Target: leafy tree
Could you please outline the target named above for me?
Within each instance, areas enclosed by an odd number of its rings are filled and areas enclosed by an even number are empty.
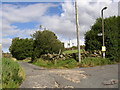
[[[39,55],[45,54],[52,53],[50,54],[55,53],[59,53],[59,51],[64,49],[64,47],[62,43],[61,44],[60,40],[58,40],[56,35],[52,32],[48,30],[43,30],[45,31],[36,31],[32,36],[34,40],[34,56],[38,58],[41,56]]]
[[[119,54],[118,56],[119,52],[118,42],[119,38],[118,38],[120,34],[119,33],[118,24],[120,27],[120,16],[114,16],[112,17],[111,17],[104,19],[105,31],[105,45],[107,50],[106,51],[106,56],[112,60],[118,60],[119,58]],[[102,44],[102,35],[101,37],[96,34],[101,33],[102,33],[102,19],[100,18],[98,18],[95,23],[91,28],[91,30],[86,33],[85,36],[85,43],[86,47],[84,48],[88,51],[99,50],[101,50]]]
[[[31,39],[25,38],[27,39],[21,39],[17,37],[18,38],[14,38],[12,39],[12,43],[9,49],[10,53],[11,51],[12,56],[19,60],[26,59],[24,58],[31,57],[33,49],[33,40]]]
[[[13,37],[12,43],[9,49],[10,53],[11,51],[12,56],[19,60],[26,59],[24,58],[30,57],[32,58],[32,62],[33,60],[34,62],[35,58],[39,58],[42,54],[55,53],[60,53],[58,52],[63,51],[64,47],[63,43],[60,42],[60,40],[58,40],[56,35],[52,32],[48,30],[43,30],[45,31],[36,31],[32,36],[31,34],[32,38],[33,39],[27,39],[29,38],[24,39],[18,38],[20,37],[14,38]]]

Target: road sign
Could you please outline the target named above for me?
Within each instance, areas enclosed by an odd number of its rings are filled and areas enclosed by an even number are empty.
[[[106,51],[106,47],[104,46],[102,46],[102,51]]]
[[[102,36],[102,33],[99,33],[96,35],[101,36]]]

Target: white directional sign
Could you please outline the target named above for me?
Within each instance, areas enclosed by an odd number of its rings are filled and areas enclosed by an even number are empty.
[[[98,33],[98,36],[102,36],[102,33]]]

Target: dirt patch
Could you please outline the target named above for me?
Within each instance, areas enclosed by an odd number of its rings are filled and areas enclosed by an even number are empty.
[[[81,78],[82,79],[86,79],[87,78],[87,74],[83,71],[71,70],[62,70],[56,71],[58,70],[53,70],[48,72],[53,73],[54,73],[66,79],[75,83],[80,83]]]

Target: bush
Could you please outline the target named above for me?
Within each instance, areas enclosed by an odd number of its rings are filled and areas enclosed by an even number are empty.
[[[33,46],[33,40],[31,39],[26,38],[26,39],[17,38],[13,38],[12,41],[12,43],[9,49],[13,57],[19,60],[22,60],[28,57],[31,57],[32,56]]]
[[[84,67],[88,67],[91,66],[89,67],[95,66],[102,65],[111,64],[115,63],[106,58],[104,59],[100,57],[89,57],[84,59],[81,61],[81,66]]]
[[[2,75],[2,87],[5,88],[18,88],[18,87],[22,82],[25,76],[23,71],[21,67],[20,67],[18,63],[8,58],[2,58],[2,72],[3,70]]]

